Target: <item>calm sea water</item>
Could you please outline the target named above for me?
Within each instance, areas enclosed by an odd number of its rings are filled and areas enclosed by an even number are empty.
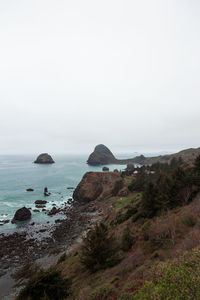
[[[73,191],[66,188],[69,187],[76,187],[85,173],[89,171],[101,171],[103,166],[97,166],[93,167],[86,164],[87,156],[55,156],[53,157],[56,163],[51,165],[46,165],[34,164],[35,157],[30,155],[28,156],[0,156],[0,157],[0,220],[12,219],[16,210],[24,206],[35,209],[35,200],[45,200],[49,201],[45,208],[52,209],[52,204],[56,204],[59,207],[65,203],[72,195]],[[37,213],[32,212],[32,217],[31,222],[45,222],[55,220],[41,211]],[[0,227],[0,232],[16,229],[17,225],[9,223]],[[43,193],[44,187],[48,187],[49,192],[51,192],[51,197],[44,197]],[[114,170],[116,168],[122,170],[126,166],[113,165],[109,165],[110,170]],[[33,188],[35,192],[27,192],[26,188]]]

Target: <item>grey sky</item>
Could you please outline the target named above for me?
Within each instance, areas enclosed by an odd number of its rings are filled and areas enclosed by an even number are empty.
[[[80,0],[0,0],[0,99],[1,103],[0,114],[0,153],[37,153],[44,152],[55,153],[90,152],[96,144],[103,143],[108,146],[115,152],[130,152],[139,151],[144,152],[166,150],[178,150],[183,148],[200,147],[200,0],[119,0],[86,1]]]

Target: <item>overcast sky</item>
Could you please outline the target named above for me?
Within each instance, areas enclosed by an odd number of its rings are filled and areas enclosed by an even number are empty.
[[[114,153],[127,152],[174,151],[191,147],[200,147],[200,0],[194,0],[83,0],[0,0],[0,153],[66,153],[91,152],[96,144],[105,143]]]

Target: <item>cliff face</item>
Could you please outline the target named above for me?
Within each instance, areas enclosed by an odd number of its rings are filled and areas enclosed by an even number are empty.
[[[50,155],[46,153],[41,153],[43,154],[40,154],[34,162],[34,163],[43,164],[50,164],[55,163],[51,156]]]
[[[117,161],[113,154],[112,153],[105,145],[101,144],[95,147],[94,152],[91,153],[87,161],[88,164],[91,165],[96,165],[111,164],[116,162]]]
[[[81,181],[78,185],[73,194],[73,196],[74,200],[79,202],[80,203],[85,203],[96,200],[100,200],[109,196],[111,196],[117,194],[120,189],[121,189],[123,185],[122,180],[119,173],[113,172],[108,172],[104,173],[100,172],[87,172],[83,177]]]

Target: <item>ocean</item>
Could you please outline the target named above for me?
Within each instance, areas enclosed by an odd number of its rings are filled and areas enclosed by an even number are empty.
[[[86,164],[87,156],[81,155],[54,155],[55,164],[46,165],[36,164],[32,162],[37,158],[32,155],[6,155],[0,155],[0,222],[6,220],[10,220],[10,222],[0,227],[0,233],[5,232],[14,231],[25,224],[11,224],[11,221],[17,209],[18,209],[24,206],[31,209],[32,216],[31,221],[39,223],[54,222],[54,219],[58,217],[50,217],[39,208],[40,212],[33,212],[36,200],[47,200],[48,202],[46,206],[47,211],[55,205],[60,208],[68,199],[72,197],[73,190],[67,189],[69,187],[76,187],[85,173],[89,171],[101,171],[103,166],[90,166]],[[125,168],[125,165],[109,165],[109,169],[112,170],[116,169],[121,170]],[[43,196],[44,187],[47,187],[51,195],[48,197]],[[26,188],[33,188],[34,192],[27,192]]]

